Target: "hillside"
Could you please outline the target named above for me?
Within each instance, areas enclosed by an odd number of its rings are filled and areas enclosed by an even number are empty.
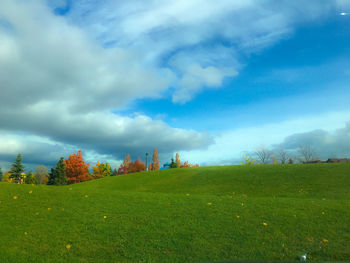
[[[0,262],[207,262],[229,260],[272,260],[291,261],[298,260],[303,251],[308,253],[308,258],[314,261],[342,261],[350,258],[350,190],[350,164],[339,164],[285,165],[271,165],[244,167],[240,166],[229,166],[175,169],[110,177],[79,184],[59,187],[41,185],[37,186],[0,183]]]

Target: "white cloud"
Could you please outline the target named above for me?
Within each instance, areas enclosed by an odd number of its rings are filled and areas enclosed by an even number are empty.
[[[235,70],[229,68],[225,69],[220,69],[213,67],[202,68],[202,67],[196,64],[192,64],[194,65],[189,66],[184,75],[178,84],[178,88],[175,92],[173,96],[173,102],[180,103],[184,103],[192,99],[198,92],[204,86],[208,88],[219,88],[222,84],[224,77],[230,77],[234,76],[238,74]]]
[[[295,24],[317,18],[328,10],[329,5],[322,5],[301,1],[281,5],[273,1],[242,0],[238,1],[224,0],[218,2],[193,0],[149,1],[138,0],[130,1],[72,1],[69,19],[55,15],[40,1],[2,0],[0,10],[0,90],[0,121],[5,140],[1,151],[10,154],[19,151],[27,152],[35,161],[40,152],[52,152],[53,156],[45,155],[48,161],[55,159],[59,154],[83,147],[91,151],[91,155],[114,156],[116,160],[128,152],[138,155],[157,147],[163,152],[188,151],[207,147],[212,142],[211,135],[190,130],[172,128],[165,123],[142,115],[127,117],[109,113],[115,109],[121,109],[136,98],[159,98],[172,84],[175,88],[173,102],[187,102],[204,88],[219,88],[224,78],[236,76],[241,66],[238,54],[250,54],[275,43],[292,32]],[[228,132],[216,139],[217,144],[213,147],[223,158],[227,141],[235,135],[244,140],[244,130],[232,133]],[[25,131],[29,135],[21,139],[8,134]],[[209,159],[209,151],[197,155]],[[66,7],[62,1],[56,0],[57,7]],[[35,140],[30,136],[38,136]]]
[[[220,77],[220,84],[225,77],[233,77],[237,74],[226,74],[229,67],[232,73],[238,71],[241,66],[238,54],[248,54],[259,51],[292,34],[296,25],[324,17],[331,10],[334,3],[324,3],[324,1],[292,1],[224,0],[218,1],[181,0],[159,1],[154,0],[142,1],[137,0],[127,1],[114,1],[108,0],[103,2],[83,1],[73,1],[68,15],[71,22],[85,28],[101,42],[109,46],[127,48],[144,54],[142,63],[154,66],[165,65],[179,77],[171,83],[175,90],[173,101],[183,103],[188,101],[203,89],[212,87],[212,85],[207,86],[206,81],[201,79],[204,75],[195,78],[189,71],[191,65],[197,65],[203,69],[212,67],[221,72],[215,76]]]
[[[350,120],[350,111],[346,111],[342,112],[338,112],[328,113],[320,115],[308,116],[278,123],[272,123],[264,125],[226,131],[219,133],[215,136],[215,143],[208,147],[208,149],[199,151],[198,150],[181,152],[182,159],[200,163],[205,165],[226,164],[232,164],[237,162],[245,152],[253,152],[262,145],[266,146],[268,148],[273,148],[277,145],[283,143],[287,137],[297,133],[308,133],[320,128],[320,126],[325,133],[331,133],[338,129],[343,128],[345,123]],[[338,155],[341,154],[340,147]],[[349,148],[347,154],[350,154],[350,150]]]
[[[150,67],[143,65],[143,55],[134,50],[123,48],[104,49],[91,39],[79,28],[68,24],[64,18],[52,14],[49,9],[37,1],[6,1],[1,2],[0,18],[6,22],[7,26],[0,25],[0,87],[1,91],[0,106],[0,130],[14,132],[19,131],[38,136],[43,140],[47,138],[61,147],[58,152],[65,152],[77,147],[95,151],[99,154],[114,155],[116,160],[128,152],[135,155],[157,147],[164,152],[171,152],[175,150],[206,147],[211,141],[210,135],[190,130],[172,128],[163,122],[154,120],[146,116],[128,117],[112,114],[111,110],[123,108],[127,103],[138,98],[149,97],[159,97],[167,87],[172,74],[169,70]],[[11,136],[4,151],[11,155],[16,151],[23,151],[34,156],[41,150],[53,151],[46,142],[34,143],[31,138],[26,137],[27,147],[23,140],[14,140]],[[52,158],[47,153],[42,158],[49,162]]]

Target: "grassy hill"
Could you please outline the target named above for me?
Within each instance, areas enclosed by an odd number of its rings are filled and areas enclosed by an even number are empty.
[[[259,260],[296,261],[305,251],[310,261],[341,261],[350,259],[350,164],[314,164],[310,165],[295,165],[231,166],[175,169],[105,178],[84,183],[60,187],[42,185],[38,186],[0,183],[0,262],[205,262],[239,260]]]

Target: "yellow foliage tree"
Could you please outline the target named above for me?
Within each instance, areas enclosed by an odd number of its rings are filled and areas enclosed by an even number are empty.
[[[241,164],[244,165],[253,165],[255,161],[253,158],[248,155],[242,155],[243,161],[241,161]]]
[[[14,180],[11,178],[10,177],[11,174],[10,171],[6,171],[4,174],[3,181],[5,182],[9,182],[10,183]]]
[[[111,174],[111,168],[109,164],[108,163],[104,164],[105,163],[100,163],[98,160],[96,166],[92,167],[93,171],[93,175],[97,178],[101,178],[106,176],[110,176]]]

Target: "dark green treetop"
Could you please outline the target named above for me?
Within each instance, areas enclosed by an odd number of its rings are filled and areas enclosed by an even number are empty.
[[[177,164],[178,163],[174,162],[174,157],[173,159],[172,157],[171,162],[169,166],[171,168],[177,168]]]
[[[51,173],[50,173],[48,185],[65,185],[67,184],[66,167],[63,156],[61,157],[56,166],[56,167],[51,169]]]
[[[12,165],[10,171],[10,178],[13,178],[14,180],[14,182],[19,182],[22,176],[22,174],[24,171],[24,165],[22,163],[22,158],[21,154],[18,154],[15,161]]]
[[[1,166],[0,169],[0,183],[3,179],[3,174]]]

